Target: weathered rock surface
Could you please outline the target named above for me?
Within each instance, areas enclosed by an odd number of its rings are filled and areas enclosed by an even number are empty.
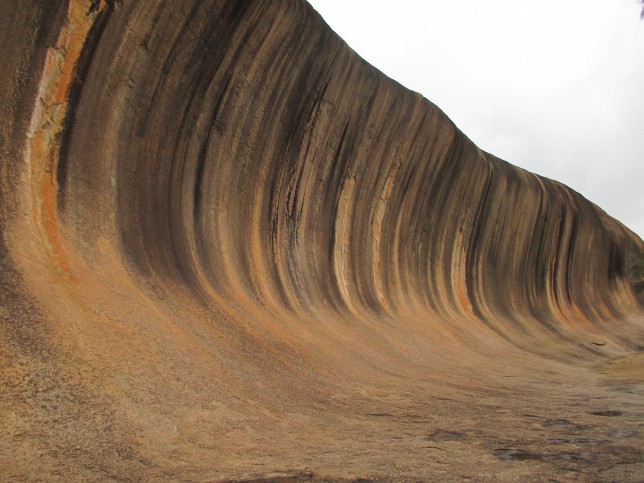
[[[318,479],[542,479],[637,480],[642,478],[642,357],[644,313],[631,267],[644,257],[643,240],[571,189],[513,166],[475,147],[434,104],[397,84],[363,61],[302,0],[137,0],[1,0],[0,5],[1,206],[0,213],[0,471],[3,480],[190,480],[273,478]]]

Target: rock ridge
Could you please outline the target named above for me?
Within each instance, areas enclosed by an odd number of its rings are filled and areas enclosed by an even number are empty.
[[[643,350],[644,300],[634,268],[644,257],[643,241],[571,188],[521,169],[477,148],[435,104],[388,78],[356,55],[304,0],[186,0],[181,2],[80,0],[0,1],[3,43],[0,199],[2,297],[2,361],[4,438],[0,446],[0,468],[14,479],[225,479],[264,474],[320,474],[335,478],[425,478],[451,471],[519,478],[587,463],[587,477],[613,468],[621,457],[638,464],[634,451],[586,445],[572,462],[563,453],[498,470],[498,454],[554,454],[511,444],[517,426],[528,442],[536,438],[530,412],[545,404],[561,410],[572,401],[584,408],[582,422],[565,429],[582,433],[603,409],[593,406],[616,380],[635,385],[618,391],[621,406],[635,405],[638,383],[592,369],[595,365]],[[428,434],[438,431],[460,437],[432,442],[462,459],[449,465],[425,456]],[[427,428],[410,430],[388,450],[388,437],[420,419]],[[510,414],[526,406],[525,414],[499,422],[496,403]],[[629,420],[606,434],[633,434]],[[483,408],[479,423],[470,417],[472,403]],[[339,454],[353,455],[354,462],[339,461]]]

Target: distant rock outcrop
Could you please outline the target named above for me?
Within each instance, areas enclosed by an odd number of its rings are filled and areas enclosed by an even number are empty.
[[[644,303],[633,268],[644,259],[644,242],[569,187],[518,168],[478,149],[434,104],[394,82],[358,57],[303,0],[1,0],[0,169],[0,473],[10,480],[157,480],[378,478],[388,480],[441,476],[521,479],[576,470],[592,477],[625,480],[641,471],[641,438],[630,415],[640,404],[641,357],[644,336]],[[621,360],[630,368],[627,376],[613,372]]]

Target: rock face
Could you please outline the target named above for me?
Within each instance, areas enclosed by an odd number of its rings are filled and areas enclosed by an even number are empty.
[[[644,257],[644,242],[570,188],[520,169],[478,149],[434,104],[392,81],[357,56],[303,0],[137,0],[1,0],[0,5],[1,71],[0,350],[0,470],[8,480],[197,480],[259,477],[417,479],[456,477],[519,479],[583,473],[586,479],[636,479],[643,474],[637,416],[642,410],[641,351],[644,338],[644,309],[631,268]]]

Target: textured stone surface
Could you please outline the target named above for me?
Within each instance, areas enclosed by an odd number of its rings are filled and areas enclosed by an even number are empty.
[[[184,0],[180,1],[0,0],[0,130],[0,228],[0,472],[6,480],[200,480],[271,478],[278,480],[472,478],[484,481],[531,479],[641,480],[644,313],[632,267],[644,257],[643,240],[569,188],[512,166],[474,146],[434,104],[382,75],[348,48],[307,4],[299,0]]]

